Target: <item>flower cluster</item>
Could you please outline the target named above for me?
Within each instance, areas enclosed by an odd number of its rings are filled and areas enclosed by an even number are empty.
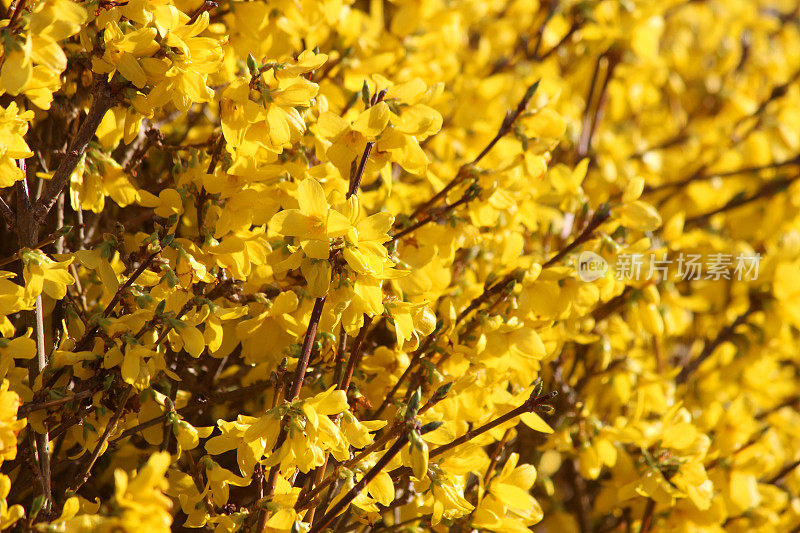
[[[0,27],[0,530],[161,532],[184,527],[221,532],[351,531],[363,525],[382,531],[791,531],[800,527],[800,445],[798,441],[800,306],[800,134],[800,36],[793,2],[440,0],[383,1],[13,0]],[[713,256],[716,275],[670,275],[665,263]],[[757,275],[723,275],[723,258],[758,258]]]

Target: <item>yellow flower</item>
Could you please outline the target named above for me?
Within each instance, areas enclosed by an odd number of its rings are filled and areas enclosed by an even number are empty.
[[[148,64],[143,62],[142,59],[151,57],[161,47],[155,40],[158,31],[154,28],[147,27],[125,32],[114,21],[108,23],[104,29],[104,38],[105,50],[102,58],[93,58],[93,70],[99,73],[108,74],[109,78],[117,71],[138,88],[143,88],[148,82],[148,74],[143,67]]]
[[[9,507],[6,500],[11,489],[11,481],[9,477],[4,474],[0,474],[0,528],[4,529],[9,528],[16,522],[25,515],[25,511],[22,505],[16,504]]]
[[[26,419],[17,419],[17,411],[22,402],[16,393],[8,390],[10,383],[4,378],[0,384],[0,464],[5,460],[15,459],[17,452],[17,438],[18,434],[26,425]],[[4,340],[0,338],[0,343]]]
[[[342,213],[349,219],[351,227],[344,237],[345,244],[342,253],[350,268],[358,274],[365,274],[380,278],[387,263],[388,254],[383,244],[389,240],[388,232],[392,226],[395,218],[390,213],[382,212],[366,217],[362,216],[357,196],[353,195],[345,204],[342,209]],[[388,265],[394,264],[389,260]]]
[[[53,94],[61,85],[61,75],[67,66],[67,56],[59,43],[74,35],[80,31],[87,18],[87,14],[83,6],[68,0],[49,0],[36,3],[29,17],[21,17],[20,35],[9,34],[4,42],[4,59],[0,74],[0,92],[6,92],[13,95],[23,94],[36,106],[42,109],[49,109],[53,98]]]
[[[528,527],[540,521],[543,516],[542,508],[533,496],[529,493],[536,479],[536,469],[531,465],[518,465],[519,455],[514,452],[508,459],[500,472],[490,480],[487,494],[482,498],[473,515],[473,527],[495,531],[528,531]]]
[[[16,102],[10,102],[6,108],[0,108],[0,138],[4,139],[0,147],[0,188],[12,186],[14,182],[20,180],[24,177],[15,160],[27,158],[33,156],[24,138],[28,128],[28,123],[33,117],[33,111],[27,111],[19,112]]]
[[[68,266],[74,261],[69,255],[65,261],[54,261],[39,250],[22,249],[20,252],[24,265],[23,273],[26,284],[25,289],[28,296],[35,297],[43,293],[52,298],[58,300],[64,298],[68,286],[76,282],[73,277],[68,271]]]
[[[347,217],[329,206],[322,186],[311,177],[301,181],[297,188],[297,199],[300,209],[286,209],[275,214],[269,222],[269,228],[284,236],[295,237],[299,240],[302,250],[302,260],[299,266],[309,285],[309,293],[315,297],[325,295],[330,284],[331,266],[329,260],[331,239],[343,236],[351,230],[351,224]],[[295,261],[301,258],[295,251]]]

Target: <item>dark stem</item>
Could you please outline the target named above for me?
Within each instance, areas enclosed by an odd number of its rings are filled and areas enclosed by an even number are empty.
[[[695,181],[703,181],[715,178],[723,178],[730,177],[742,174],[755,173],[767,170],[780,168],[800,164],[800,154],[788,160],[770,163],[771,164],[750,166],[728,171],[704,174],[694,174],[679,181],[665,183],[654,186],[645,186],[642,194],[648,194],[671,188],[682,187]]]
[[[89,460],[74,481],[75,485],[70,488],[75,492],[89,479],[91,473],[91,469],[99,457],[103,448],[108,440],[112,431],[115,429],[123,413],[128,400],[133,392],[133,386],[128,386],[122,397],[119,405],[112,418],[107,425],[101,438],[97,443]]]
[[[25,404],[19,407],[18,414],[20,417],[32,412],[57,406],[91,396],[95,392],[92,390],[86,390],[75,394],[57,399],[34,403]]]
[[[307,368],[323,308],[326,300],[325,296],[316,299],[309,322],[301,353],[294,375],[291,388],[287,390],[285,397],[285,402],[293,402],[299,397],[304,381]],[[270,469],[266,485],[265,495],[264,499],[269,499],[273,496],[277,483],[277,478],[280,472],[280,464],[276,464]],[[282,425],[280,432],[277,438],[273,452],[279,449],[283,444],[288,433],[286,426]]]
[[[437,212],[418,222],[394,235],[389,242],[393,242],[402,238],[422,227],[432,222],[440,220],[460,206],[465,204],[476,197],[472,194],[466,193],[460,199],[452,204],[445,206]]]
[[[602,205],[594,214],[587,225],[578,237],[575,238],[572,242],[562,249],[553,257],[543,264],[541,268],[548,268],[558,263],[568,254],[576,248],[592,238],[596,229],[610,217],[610,211],[606,205]]]
[[[367,315],[364,315],[364,323],[354,341],[344,374],[341,381],[338,385],[338,388],[342,390],[347,391],[351,382],[354,372],[360,361],[363,351],[363,346],[367,331],[372,322],[372,318]]]
[[[557,394],[556,390],[547,394],[535,397],[531,397],[518,407],[490,422],[484,425],[466,432],[465,434],[449,443],[430,450],[429,457],[432,459],[449,451],[500,425],[501,425],[523,414],[531,411],[555,397]]]
[[[777,178],[765,183],[760,189],[750,196],[735,197],[724,205],[707,213],[699,215],[686,219],[685,223],[685,227],[695,226],[705,223],[713,216],[751,203],[760,199],[767,198],[783,191],[791,184],[798,179],[800,175],[789,178]]]
[[[753,294],[749,308],[735,319],[734,322],[722,329],[712,341],[706,343],[703,349],[699,355],[688,363],[681,371],[676,378],[676,383],[681,384],[685,383],[691,374],[697,370],[702,363],[712,355],[716,348],[731,338],[737,328],[746,322],[748,317],[753,313],[760,310],[762,306],[761,300]]]
[[[381,404],[372,417],[377,419],[381,414],[391,403],[404,381],[408,378],[412,371],[433,344],[436,333],[432,334],[434,335],[428,337],[421,347],[414,352],[408,366],[390,391],[386,396]]]
[[[538,87],[539,80],[529,87],[513,112],[507,113],[496,135],[476,157],[469,163],[462,165],[454,178],[440,191],[427,201],[422,204],[415,209],[410,218],[414,219],[444,198],[454,188],[470,175],[472,168],[484,158],[491,150],[496,145],[499,140],[511,131],[515,122],[524,111],[535,92]]]
[[[799,466],[800,466],[800,459],[794,461],[787,465],[783,468],[774,476],[766,482],[770,484],[775,484],[782,480],[785,476],[789,474]]]
[[[300,357],[295,372],[291,389],[286,393],[285,400],[290,403],[298,398],[304,382],[305,375],[321,317],[326,298],[327,297],[323,296],[316,299],[309,322]]]
[[[111,300],[102,313],[102,317],[108,317],[125,292],[135,281],[150,265],[160,251],[159,250],[149,255],[140,265],[122,286],[120,286]],[[89,330],[88,330],[76,344],[75,351],[81,351],[87,349],[97,333],[100,327],[97,323]]]
[[[206,0],[192,15],[186,24],[188,26],[193,24],[202,14],[211,10],[217,7],[219,5],[215,2],[210,0]]]
[[[17,228],[20,247],[31,247],[35,245],[38,235],[39,225],[35,217],[28,187],[28,175],[32,169],[27,166],[24,159],[19,159],[19,167],[24,177],[15,183],[17,198]],[[41,374],[47,365],[47,354],[45,344],[44,317],[42,294],[38,294],[35,299],[35,308],[33,314],[29,312],[24,313],[25,320],[34,330],[36,339],[37,357],[29,363],[28,371],[29,383],[33,386],[37,377]],[[44,424],[44,433],[35,433],[35,441],[44,498],[43,509],[47,515],[52,507],[51,471],[49,449],[49,442],[50,438],[46,421]]]
[[[322,481],[317,483],[307,494],[300,498],[295,506],[298,511],[305,508],[311,504],[315,496],[322,492],[322,490],[338,478],[338,472],[342,469],[351,469],[370,454],[378,450],[402,431],[409,429],[406,423],[398,423],[393,426],[392,429],[380,437],[349,460],[339,466],[326,478]]]
[[[320,519],[318,523],[312,526],[309,533],[318,533],[326,528],[364,489],[389,463],[402,449],[408,441],[408,432],[401,435],[397,440],[365,475],[362,479],[358,482]]]
[[[6,27],[11,29],[25,7],[26,0],[19,0],[12,6],[10,6],[10,12],[9,21]]]
[[[15,217],[14,213],[4,199],[0,196],[0,214],[2,214],[4,220],[9,230],[13,230],[16,228]]]
[[[106,112],[118,101],[107,82],[100,81],[99,76],[95,83],[93,102],[85,119],[81,125],[76,136],[70,144],[64,157],[52,177],[47,183],[41,197],[37,200],[33,210],[37,223],[41,223],[52,208],[58,197],[69,182],[71,175],[87,148]]]
[[[655,508],[656,502],[652,499],[648,499],[643,514],[641,521],[640,528],[640,533],[645,533],[649,532],[652,524],[652,520]]]
[[[346,197],[347,199],[356,194],[360,186],[368,159],[375,143],[373,142],[367,142],[358,167],[350,182],[350,185]]]

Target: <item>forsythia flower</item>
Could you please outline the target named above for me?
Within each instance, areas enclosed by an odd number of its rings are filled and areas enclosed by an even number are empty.
[[[26,419],[17,419],[17,414],[18,408],[21,403],[19,396],[14,392],[9,390],[10,383],[7,379],[3,379],[0,383],[0,465],[3,461],[16,458],[17,452],[17,436],[21,430],[26,426]]]
[[[298,238],[301,250],[295,251],[287,262],[290,268],[299,266],[308,283],[311,296],[320,296],[326,293],[330,284],[331,268],[329,260],[331,239],[342,236],[351,230],[351,223],[343,214],[329,206],[322,186],[312,178],[307,178],[297,186],[297,200],[300,209],[286,209],[274,215],[269,224],[278,233],[285,236]]]
[[[25,176],[18,167],[14,159],[23,159],[33,155],[25,141],[24,136],[28,129],[28,123],[33,117],[33,112],[29,111],[19,112],[16,102],[12,102],[5,108],[1,108],[0,119],[0,136],[3,140],[0,150],[0,187],[8,187]]]
[[[222,532],[372,530],[782,532],[800,529],[800,364],[800,38],[797,3],[789,0],[625,2],[263,0],[13,0],[0,25],[0,529],[48,531],[164,531],[184,527]]]
[[[68,59],[60,43],[78,33],[87,19],[87,13],[82,6],[69,0],[47,0],[36,3],[29,17],[23,17],[20,23],[23,27],[17,36],[5,30],[4,58],[0,73],[0,92],[16,95],[23,94],[36,106],[42,109],[49,109],[54,93],[61,85],[60,75],[67,67]]]
[[[64,512],[68,514],[67,506],[74,506],[74,510],[68,513],[73,515],[63,520],[63,526],[66,531],[86,532],[93,531],[103,532],[122,531],[133,531],[142,526],[153,532],[169,532],[172,521],[170,512],[171,502],[164,492],[169,487],[165,477],[170,461],[169,453],[159,452],[152,455],[140,470],[132,478],[124,471],[118,468],[114,473],[115,486],[113,504],[108,513],[75,515],[77,511],[77,497],[72,497],[65,506]]]

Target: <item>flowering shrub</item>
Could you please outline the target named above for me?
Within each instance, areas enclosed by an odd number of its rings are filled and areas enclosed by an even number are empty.
[[[800,527],[799,359],[800,280],[800,10],[790,1],[324,0],[123,0],[12,0],[0,25],[0,213],[0,529],[19,531],[163,531],[185,527],[219,531],[619,531],[791,531]]]

